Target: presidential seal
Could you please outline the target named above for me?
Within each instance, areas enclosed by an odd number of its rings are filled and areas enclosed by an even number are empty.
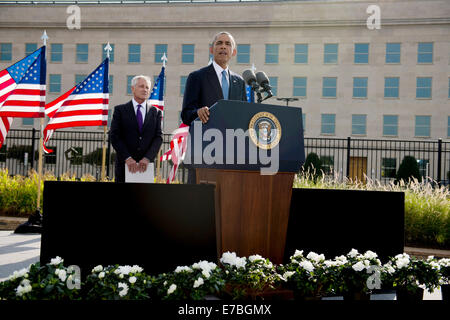
[[[272,114],[268,112],[259,112],[252,117],[249,124],[249,134],[250,138],[255,145],[262,149],[271,149],[275,147],[280,141],[282,132],[280,123],[276,117]]]

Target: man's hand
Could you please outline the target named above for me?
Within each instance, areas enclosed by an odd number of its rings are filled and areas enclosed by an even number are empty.
[[[209,108],[205,106],[205,107],[198,109],[197,112],[199,117],[202,122],[202,123],[206,123],[209,119],[210,111],[209,113]]]
[[[131,173],[135,173],[139,170],[138,165],[134,159],[130,157],[125,162],[128,167],[128,168]]]
[[[141,172],[145,172],[147,169],[149,163],[150,163],[149,159],[148,159],[144,157],[144,158],[141,159],[138,164],[138,171]]]

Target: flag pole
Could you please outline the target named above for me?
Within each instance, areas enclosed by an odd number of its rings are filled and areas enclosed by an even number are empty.
[[[156,161],[156,171],[157,181],[159,181],[161,177],[160,171],[161,163],[160,159],[161,155],[161,147],[158,152],[157,158]],[[165,51],[163,55],[161,58],[163,65],[164,69],[166,66],[166,62],[168,61]],[[164,117],[162,122],[162,128],[164,131],[164,125],[165,117]],[[165,73],[164,76],[165,78]],[[164,82],[164,79],[163,80]]]
[[[40,208],[41,194],[41,188],[43,160],[43,141],[44,121],[44,117],[43,117],[41,118],[40,119],[40,133],[39,148],[38,169],[38,176],[37,197],[37,211],[40,211],[41,207]],[[45,29],[41,39],[43,41],[43,45],[46,47],[47,42],[48,38],[46,31]]]
[[[107,139],[107,125],[104,125],[103,128],[104,134],[103,139],[102,154],[102,158],[101,177],[101,181],[105,181],[106,179],[106,153],[107,147],[106,143]],[[112,51],[112,48],[109,42],[108,42],[104,49],[106,52],[106,56],[109,60],[110,56],[110,52]]]

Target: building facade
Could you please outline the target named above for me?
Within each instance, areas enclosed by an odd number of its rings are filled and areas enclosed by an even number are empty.
[[[231,69],[239,73],[254,66],[269,76],[275,96],[263,103],[286,105],[285,101],[276,98],[298,98],[289,106],[302,108],[305,137],[337,137],[436,140],[450,138],[450,2],[446,0],[307,1],[239,1],[178,3],[174,1],[119,3],[98,1],[92,4],[71,1],[39,2],[5,2],[0,5],[0,70],[5,68],[41,46],[41,35],[45,29],[49,37],[47,56],[47,102],[54,100],[88,75],[105,58],[104,45],[109,42],[113,48],[110,67],[110,116],[114,106],[131,99],[130,80],[134,75],[145,74],[155,79],[161,70],[163,53],[167,53],[164,130],[167,134],[178,127],[185,81],[190,72],[208,64],[210,57],[208,48],[214,34],[225,29],[235,36],[239,54],[232,60]],[[38,121],[31,119],[15,119],[13,128],[38,127]],[[374,4],[378,7],[381,19],[378,29],[374,28],[373,11],[367,9]],[[102,130],[102,128],[84,128],[84,130]],[[79,29],[75,26],[78,11]]]

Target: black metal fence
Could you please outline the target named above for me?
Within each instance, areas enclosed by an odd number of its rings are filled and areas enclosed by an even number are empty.
[[[418,162],[422,177],[428,177],[442,184],[449,184],[450,176],[450,142],[444,142],[440,140],[397,140],[387,139],[383,140],[346,138],[305,138],[305,154],[316,153],[322,161],[324,173],[365,181],[366,177],[379,180],[382,184],[393,180],[401,162],[405,156],[414,156]],[[78,131],[55,131],[48,145],[54,152],[44,155],[43,170],[59,177],[63,174],[69,174],[74,175],[78,178],[88,174],[100,180],[104,134],[101,130],[96,132]],[[26,175],[30,169],[37,169],[38,163],[38,149],[40,132],[36,129],[24,130],[10,130],[3,146],[0,150],[0,169],[7,168],[11,175],[21,174]],[[115,153],[107,136],[106,143],[106,174],[108,178],[114,179],[114,163]],[[155,176],[159,176],[163,180],[167,179],[171,166],[170,162],[165,161],[155,165]],[[181,165],[177,173],[177,180],[184,183],[187,178],[187,171]],[[170,134],[164,134],[161,154],[169,149],[170,141]]]

